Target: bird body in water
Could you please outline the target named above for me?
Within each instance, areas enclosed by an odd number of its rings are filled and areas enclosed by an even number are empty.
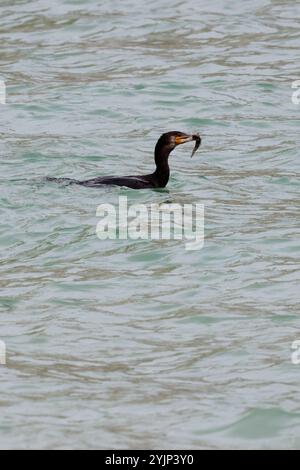
[[[191,141],[195,141],[195,146],[192,155],[192,157],[200,145],[201,139],[198,134],[189,135],[178,131],[173,131],[161,135],[156,145],[154,154],[155,158],[156,170],[152,174],[141,176],[125,176],[121,177],[113,176],[105,176],[87,180],[81,181],[65,178],[47,178],[48,181],[65,182],[72,184],[77,184],[82,186],[96,188],[103,187],[103,185],[113,185],[126,187],[134,189],[163,188],[168,184],[170,173],[168,160],[170,153],[174,150],[176,146]]]

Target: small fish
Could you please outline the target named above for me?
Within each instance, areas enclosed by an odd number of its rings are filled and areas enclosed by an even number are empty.
[[[191,137],[193,137],[193,140],[195,140],[195,145],[191,155],[191,159],[199,147],[201,143],[201,138],[199,134],[195,134]]]

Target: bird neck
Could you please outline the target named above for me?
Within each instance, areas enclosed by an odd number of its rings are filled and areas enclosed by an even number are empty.
[[[158,143],[155,148],[155,159],[156,169],[154,173],[155,178],[158,180],[160,187],[163,187],[167,185],[169,178],[170,174],[170,171],[168,162],[168,158],[171,151],[170,147],[166,145],[163,146]]]

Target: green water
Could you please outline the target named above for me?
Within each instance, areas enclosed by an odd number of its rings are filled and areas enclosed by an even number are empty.
[[[0,251],[0,339],[6,343],[8,364],[0,366],[0,448],[300,448],[299,366],[291,363],[291,343],[300,338],[299,303],[300,224],[299,219],[299,131],[300,105],[292,104],[292,82],[299,78],[299,7],[295,1],[266,0],[249,2],[195,1],[156,2],[79,0],[2,0],[0,7],[0,78],[7,83],[7,103],[0,105],[0,203],[1,210]],[[187,252],[182,241],[99,240],[95,235],[97,206],[102,203],[117,204],[119,195],[126,195],[129,203],[201,203],[205,205],[205,245],[203,250]],[[171,178],[165,191],[137,191],[115,188],[97,190],[46,183],[44,176],[86,178],[109,174],[149,173],[153,168],[153,148],[160,133],[171,130],[200,133],[204,141],[192,161],[190,145],[178,147],[171,155]]]

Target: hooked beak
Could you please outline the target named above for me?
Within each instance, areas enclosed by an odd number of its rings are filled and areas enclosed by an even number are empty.
[[[193,156],[199,147],[201,143],[201,139],[199,135],[198,134],[194,134],[192,135],[176,136],[175,141],[176,145],[178,145],[195,140],[195,144],[191,157],[193,157]]]

